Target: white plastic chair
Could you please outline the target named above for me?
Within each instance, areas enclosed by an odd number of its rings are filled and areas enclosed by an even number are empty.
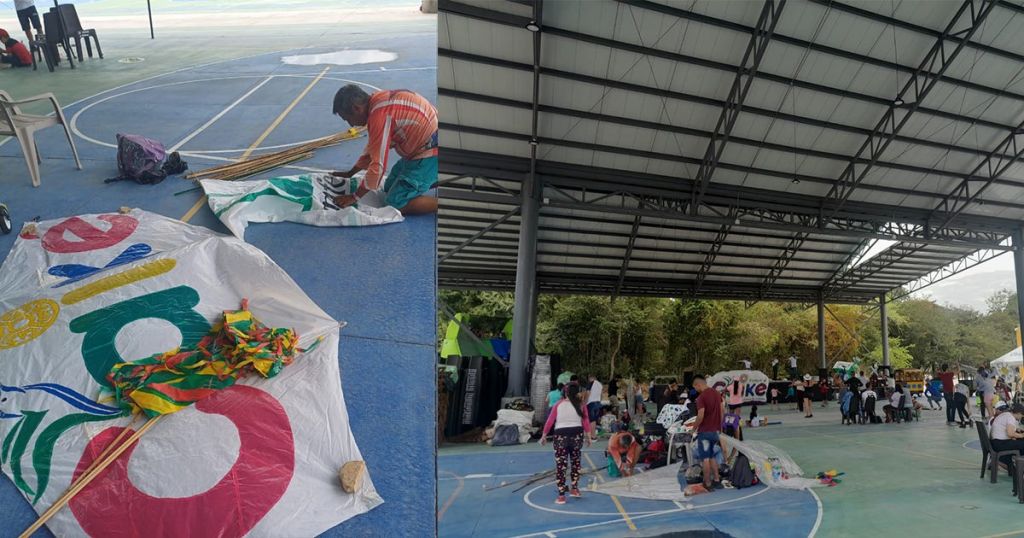
[[[33,186],[38,187],[40,182],[39,164],[41,160],[34,141],[34,132],[57,124],[62,126],[72,150],[77,169],[82,171],[82,166],[73,139],[58,101],[52,93],[47,93],[16,101],[12,99],[10,95],[0,89],[0,136],[14,136],[20,144],[31,176]],[[42,116],[22,113],[18,106],[45,101],[49,102],[54,108],[54,116]]]

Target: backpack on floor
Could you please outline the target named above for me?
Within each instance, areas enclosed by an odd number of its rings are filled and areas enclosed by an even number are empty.
[[[519,431],[518,426],[511,424],[504,424],[496,427],[495,429],[494,436],[491,442],[491,446],[507,446],[520,444],[519,441]]]
[[[742,488],[749,487],[755,484],[755,478],[748,459],[745,455],[739,454],[734,462],[729,479],[730,483],[736,488]]]
[[[703,472],[702,467],[698,464],[694,464],[686,468],[685,475],[685,480],[687,484],[692,484],[701,483],[703,479]]]
[[[131,180],[141,184],[155,184],[164,180],[167,176],[180,173],[187,169],[187,163],[181,160],[180,155],[176,152],[168,155],[162,143],[139,135],[133,135],[117,134],[117,162],[119,177],[107,179],[107,183],[124,180]]]

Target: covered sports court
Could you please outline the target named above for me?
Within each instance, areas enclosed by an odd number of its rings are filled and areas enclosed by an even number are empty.
[[[876,2],[790,1],[730,2],[621,0],[583,4],[537,0],[509,2],[441,1],[438,82],[443,135],[437,271],[441,288],[515,291],[509,396],[526,394],[525,368],[534,328],[538,293],[585,294],[798,302],[818,309],[818,367],[829,364],[823,323],[830,304],[873,304],[879,307],[883,338],[887,330],[886,304],[998,256],[1013,253],[1018,289],[1024,289],[1024,244],[1020,221],[1024,213],[1024,48],[1018,38],[1024,28],[1024,5],[1012,1]],[[973,432],[950,431],[937,419],[889,429],[854,432],[794,416],[777,429],[751,431],[787,450],[808,473],[838,468],[851,474],[841,486],[821,492],[820,522],[778,534],[840,536],[900,529],[939,534],[954,526],[979,535],[1009,536],[1021,533],[1012,521],[1018,507],[1004,486],[990,488],[968,470],[980,453],[963,444],[977,437]],[[488,494],[477,496],[474,474],[522,473],[523,457],[483,447],[472,459],[451,448],[440,450],[443,510],[446,483],[474,493],[471,500],[453,486],[448,511],[470,502],[488,505]],[[712,507],[648,518],[653,529],[632,518],[651,507],[616,506],[606,518],[608,535],[664,536],[680,527],[744,536],[757,535],[755,526],[719,526]],[[539,517],[524,497],[496,501],[523,533],[591,534],[597,516],[572,515],[543,528],[525,527]],[[770,491],[757,501],[772,505],[763,510],[731,509],[732,521],[764,522],[789,517]],[[494,531],[485,517],[471,528],[445,513],[440,526],[464,537]],[[911,487],[921,487],[918,509],[877,511],[876,506],[904,506]],[[547,450],[536,454],[537,465],[550,466]]]
[[[84,168],[76,171],[67,141],[59,127],[38,132],[36,139],[42,158],[40,188],[32,188],[18,142],[0,137],[0,181],[5,185],[0,201],[8,205],[17,231],[22,222],[135,207],[227,233],[193,183],[175,175],[154,186],[125,181],[107,184],[102,180],[116,175],[116,133],[140,134],[162,142],[198,170],[250,155],[259,155],[346,130],[350,126],[330,112],[337,88],[352,81],[366,88],[406,88],[434,100],[436,18],[418,12],[418,2],[395,2],[375,6],[353,3],[346,9],[325,10],[315,2],[290,2],[285,13],[276,2],[248,2],[242,5],[154,2],[156,40],[151,40],[145,21],[145,3],[98,2],[92,7],[106,59],[87,59],[72,70],[65,63],[55,71],[25,69],[0,71],[0,87],[19,98],[52,90],[64,106]],[[410,483],[433,484],[434,469],[422,456],[434,450],[431,424],[379,421],[388,403],[378,390],[381,371],[404,388],[403,402],[428,408],[435,398],[431,385],[418,381],[430,377],[433,348],[434,276],[432,259],[435,217],[422,215],[394,225],[356,228],[319,228],[289,223],[251,225],[245,240],[267,253],[333,318],[346,321],[340,345],[342,380],[354,432],[384,504],[329,531],[324,536],[432,534],[435,516],[423,490],[408,487]],[[362,151],[365,136],[317,152],[313,158],[254,177],[260,178],[348,168]],[[15,536],[38,517],[9,479],[0,480],[0,535]],[[342,51],[381,50],[395,55],[390,61],[354,61]],[[17,235],[0,235],[0,251],[7,253]],[[84,21],[89,12],[85,4],[78,7]],[[224,267],[223,271],[245,271],[246,267]]]

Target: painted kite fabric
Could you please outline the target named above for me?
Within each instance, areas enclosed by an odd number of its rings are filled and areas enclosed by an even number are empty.
[[[129,383],[137,372],[130,367],[171,350],[218,349],[223,359],[229,359],[209,336],[228,311],[228,321],[221,331],[251,333],[266,327],[289,327],[294,333],[268,331],[258,339],[280,342],[282,359],[270,359],[253,339],[235,348],[256,353],[245,367],[276,376],[247,375],[161,420],[46,524],[55,535],[105,537],[137,536],[312,537],[383,503],[373,486],[371,467],[355,494],[342,491],[337,471],[348,461],[365,461],[352,434],[341,385],[338,358],[340,324],[308,297],[289,276],[262,251],[235,238],[141,210],[124,213],[83,215],[25,226],[0,270],[0,468],[39,513],[51,505],[125,429],[138,429],[140,421],[119,405],[109,377],[114,367],[119,383]],[[152,399],[175,394],[173,407],[194,399],[177,392],[220,378],[205,376],[220,364],[200,369],[180,377],[160,379],[155,373],[135,389],[150,389],[150,399],[135,397],[136,404],[151,415],[168,409]],[[288,356],[295,362],[283,369]],[[244,297],[250,302],[239,312]]]
[[[150,417],[173,413],[234,384],[239,379],[254,374],[270,379],[280,373],[283,367],[292,363],[296,355],[307,351],[298,348],[298,337],[293,330],[284,328],[268,328],[258,321],[248,309],[247,301],[243,300],[240,311],[224,311],[224,319],[212,328],[209,334],[193,346],[187,346],[136,361],[114,364],[108,378],[115,391],[115,400],[133,413],[141,412]]]
[[[323,227],[380,225],[401,222],[403,217],[399,209],[385,205],[383,193],[372,191],[363,196],[356,205],[340,209],[333,201],[336,196],[355,193],[363,176],[362,172],[349,179],[332,176],[326,172],[302,175],[277,177],[265,180],[233,181],[205,179],[200,182],[208,198],[210,209],[237,238],[242,239],[249,222],[294,222]]]

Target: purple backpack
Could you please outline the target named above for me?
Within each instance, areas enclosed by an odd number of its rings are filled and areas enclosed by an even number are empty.
[[[120,176],[106,181],[132,180],[142,184],[153,184],[161,182],[168,175],[162,168],[167,155],[164,146],[160,142],[138,135],[117,134],[117,163]]]

